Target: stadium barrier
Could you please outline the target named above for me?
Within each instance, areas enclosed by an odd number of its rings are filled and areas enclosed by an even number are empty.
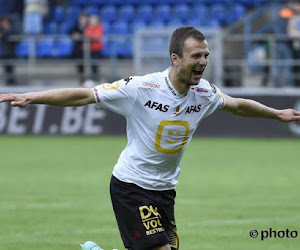
[[[26,108],[13,108],[7,103],[0,103],[0,135],[85,135],[89,136],[112,135],[125,135],[126,127],[126,119],[119,115],[103,109],[96,108],[96,105],[89,105],[81,107],[55,107],[44,105],[31,105]],[[218,111],[201,122],[194,136],[225,137],[278,137],[295,138],[300,137],[300,124],[294,123],[283,123],[275,120],[263,119],[254,119],[234,116],[226,112]],[[221,89],[226,93],[235,96],[253,99],[275,108],[281,109],[291,107],[300,110],[300,90],[290,89],[260,89],[252,90],[235,88],[237,89]],[[31,88],[19,89],[20,93],[35,90]],[[0,88],[0,94],[8,91],[4,88]]]

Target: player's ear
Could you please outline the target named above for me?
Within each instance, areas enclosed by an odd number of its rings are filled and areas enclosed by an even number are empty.
[[[178,66],[179,64],[179,56],[177,54],[173,53],[171,55],[171,60],[173,65]]]

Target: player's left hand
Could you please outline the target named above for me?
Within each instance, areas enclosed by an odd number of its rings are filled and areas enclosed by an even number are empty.
[[[300,112],[296,110],[292,109],[283,109],[285,110],[280,110],[279,115],[279,120],[286,122],[297,121],[299,122],[300,120]]]

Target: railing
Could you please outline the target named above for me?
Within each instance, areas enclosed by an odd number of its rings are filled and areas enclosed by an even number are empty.
[[[244,83],[250,78],[260,76],[263,78],[263,74],[268,74],[268,82],[261,85],[264,87],[295,87],[295,81],[300,80],[299,73],[293,69],[300,67],[300,59],[293,58],[293,51],[290,45],[293,39],[285,35],[257,35],[245,36],[245,34],[233,35],[228,36],[219,31],[217,38],[219,39],[215,45],[210,47],[211,53],[211,63],[206,70],[212,73],[208,77],[221,76],[220,81],[215,81],[213,78],[209,80],[221,86],[231,86],[225,82],[235,81],[239,83],[233,85],[236,87],[255,87]],[[89,40],[84,40],[84,55],[82,59],[59,58],[49,59],[37,58],[35,51],[35,44],[33,39],[28,58],[18,59],[1,59],[0,64],[4,64],[9,61],[17,67],[21,65],[26,65],[31,73],[36,73],[39,65],[46,64],[59,68],[64,64],[76,65],[80,60],[86,69],[86,77],[89,77],[91,63],[96,59],[92,59],[89,52]],[[110,55],[107,59],[106,72],[110,79],[117,80],[117,73],[120,60],[116,52],[117,47],[112,46]],[[136,68],[140,67],[139,61],[130,59],[126,62],[128,67],[126,74],[128,75],[139,74],[143,72],[134,72],[134,61]],[[120,39],[132,39],[131,37],[125,36],[107,36],[102,39],[105,41],[120,41]],[[266,50],[264,56],[260,58],[253,56],[257,47],[258,47],[262,52],[263,44],[269,46]],[[250,41],[258,46],[252,46],[245,58],[244,53],[244,48],[246,40]],[[153,51],[143,55],[143,51],[140,49],[141,56],[149,56],[150,53],[157,57],[157,53]],[[170,63],[167,50],[165,54],[159,54],[159,57],[163,57]],[[163,71],[165,65],[156,65]],[[25,39],[22,35],[14,39]],[[59,40],[65,36],[55,36]],[[141,44],[137,43],[135,44],[141,48]],[[134,56],[137,56],[134,49],[133,50]],[[160,53],[162,48],[157,48]],[[234,53],[234,56],[227,56]],[[34,74],[30,75],[34,78]],[[235,67],[235,70],[230,69]],[[97,60],[103,60],[102,58]]]

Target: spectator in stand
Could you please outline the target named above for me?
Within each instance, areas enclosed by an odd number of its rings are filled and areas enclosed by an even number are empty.
[[[23,24],[24,22],[24,33],[29,34],[39,34],[43,32],[43,22],[48,12],[48,1],[46,0],[25,0],[24,17]]]
[[[2,54],[1,58],[6,59],[4,60],[8,61],[3,64],[3,68],[5,73],[5,79],[6,85],[15,85],[16,83],[14,73],[14,67],[13,63],[8,60],[13,59],[15,55],[14,50],[15,42],[10,40],[12,35],[14,34],[13,26],[12,25],[11,21],[7,16],[6,18],[5,16],[1,18],[0,23],[0,32],[1,46]]]
[[[91,58],[94,59],[100,58],[102,49],[103,49],[103,43],[102,39],[104,31],[104,28],[98,16],[96,15],[91,15],[89,18],[89,23],[85,29],[84,32],[85,37],[91,39],[89,46],[90,45]],[[92,68],[91,66],[92,72],[91,78],[94,82],[99,80],[99,72],[97,63],[96,63],[92,61]]]
[[[88,16],[84,13],[82,13],[79,18],[77,24],[71,29],[70,34],[72,38],[74,41],[74,45],[72,55],[73,58],[79,59],[83,59],[83,47],[84,31],[86,27],[88,24]],[[77,73],[78,71],[80,85],[83,85],[85,79],[84,76],[84,69],[82,61],[77,65]]]

